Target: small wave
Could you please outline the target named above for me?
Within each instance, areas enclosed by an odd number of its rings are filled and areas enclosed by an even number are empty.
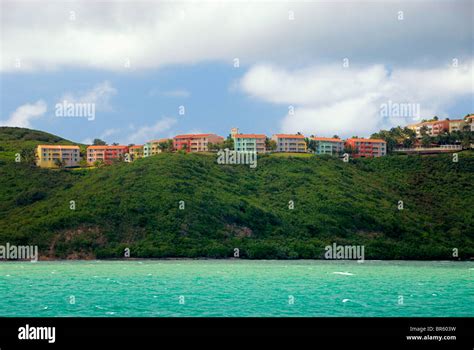
[[[355,274],[348,272],[347,272],[333,272],[333,274],[344,275],[351,276]]]

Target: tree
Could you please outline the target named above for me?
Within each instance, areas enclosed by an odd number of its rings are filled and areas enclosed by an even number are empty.
[[[120,144],[115,142],[111,144],[114,146],[118,146]]]
[[[316,152],[317,145],[316,141],[313,140],[309,138],[305,138],[306,148],[311,151],[314,152]]]
[[[341,138],[337,135],[333,135],[333,138],[338,139],[339,139]]]
[[[426,125],[423,125],[420,129],[420,134],[423,136],[427,135],[428,129]]]
[[[63,160],[58,158],[59,159],[55,159],[54,164],[59,168],[64,168],[65,164]]]
[[[407,139],[404,139],[402,144],[404,148],[412,148],[414,146],[415,142],[414,140],[410,138],[405,138]]]
[[[423,147],[427,147],[431,145],[431,137],[425,134],[425,135],[422,136],[421,140],[421,144]]]
[[[174,151],[174,144],[173,139],[169,139],[166,141],[168,145],[167,149],[169,153],[170,152]]]
[[[169,143],[165,141],[166,142],[161,142],[158,144],[158,148],[159,148],[161,152],[165,152],[168,151],[169,147]]]
[[[100,139],[97,138],[93,140],[93,145],[106,145],[106,142]]]
[[[104,166],[106,164],[101,160],[97,160],[93,163],[94,167],[95,167],[99,168]]]
[[[36,156],[34,148],[22,148],[20,152],[21,160],[23,162],[25,162],[25,164],[32,165],[34,165],[36,160]]]
[[[344,147],[344,151],[342,152],[350,154],[357,153],[357,148],[354,147],[350,145],[348,145]]]
[[[277,145],[275,141],[267,137],[265,140],[265,147],[267,151],[273,151],[277,149]]]
[[[223,143],[222,145],[222,149],[226,149],[233,150],[234,148],[234,140],[230,134],[229,134],[227,138]]]
[[[209,142],[208,145],[208,150],[211,151],[217,151],[221,149],[222,145],[222,144],[217,143],[213,143]]]

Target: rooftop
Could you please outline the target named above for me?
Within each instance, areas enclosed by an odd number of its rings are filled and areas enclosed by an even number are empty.
[[[187,134],[177,135],[173,138],[175,139],[179,139],[182,138],[186,139],[187,138],[198,138],[207,137],[213,135],[217,136],[217,135],[210,133],[206,134]]]
[[[289,138],[304,139],[305,137],[304,135],[298,134],[275,134],[274,136],[278,137],[279,138]]]
[[[38,147],[43,148],[60,149],[77,149],[80,147],[76,145],[38,145]]]
[[[382,139],[373,139],[355,138],[348,138],[346,141],[364,142],[382,143],[386,143],[386,141]]]
[[[337,142],[343,142],[343,140],[336,138],[319,137],[314,137],[310,139],[313,139],[311,140],[320,141]]]
[[[262,134],[235,134],[234,138],[266,138],[266,135]]]
[[[129,146],[121,145],[91,145],[93,146],[88,146],[87,149],[121,149],[126,148]]]

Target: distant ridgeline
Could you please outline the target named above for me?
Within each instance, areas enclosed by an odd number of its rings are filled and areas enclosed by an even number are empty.
[[[128,251],[131,258],[189,257],[270,259],[325,258],[325,246],[344,245],[363,246],[365,259],[468,259],[474,256],[474,151],[459,152],[456,162],[450,154],[423,156],[398,155],[368,159],[351,159],[348,163],[330,155],[312,156],[276,154],[258,156],[258,165],[254,168],[247,165],[217,164],[216,154],[176,153],[165,152],[129,163],[120,162],[112,166],[66,170],[54,170],[38,168],[27,162],[15,162],[14,155],[20,149],[44,143],[71,145],[68,141],[52,135],[26,129],[0,128],[0,245],[38,246],[39,258],[123,258]]]

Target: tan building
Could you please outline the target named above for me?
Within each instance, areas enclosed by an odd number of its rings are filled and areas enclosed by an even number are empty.
[[[75,145],[38,145],[36,148],[36,162],[37,166],[45,168],[58,168],[60,164],[65,167],[72,167],[79,166],[80,156],[80,150],[79,146]]]
[[[308,150],[307,149],[304,135],[296,134],[273,134],[272,138],[276,143],[277,147],[276,152],[304,153]]]
[[[415,131],[417,137],[421,138],[422,136],[422,130],[425,129],[428,136],[436,136],[448,131],[449,131],[449,121],[447,120],[437,120],[439,121],[420,122],[422,123],[408,125],[407,128],[411,129],[411,130]]]
[[[450,120],[449,123],[449,131],[450,133],[456,131],[462,131],[464,126],[466,125],[466,122],[464,120],[460,119],[458,120]]]
[[[473,132],[474,132],[474,115],[470,115],[465,118],[465,122],[469,125],[470,125],[470,131]]]

